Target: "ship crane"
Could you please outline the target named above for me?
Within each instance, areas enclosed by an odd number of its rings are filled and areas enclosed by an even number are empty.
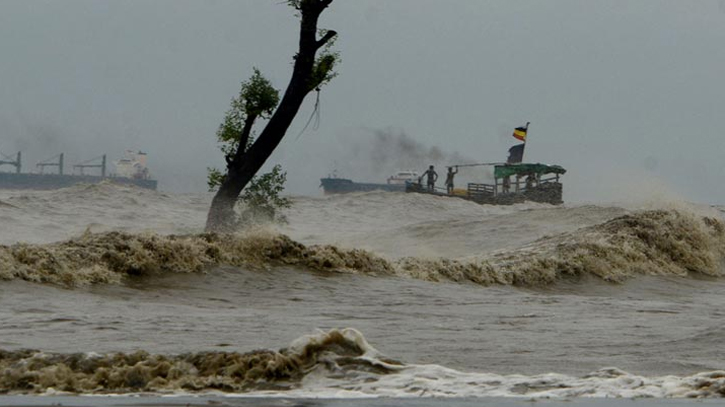
[[[19,174],[21,171],[21,153],[22,152],[18,151],[15,160],[12,159],[12,157],[1,152],[0,153],[0,166],[5,165],[11,165],[15,167],[17,173]]]
[[[42,161],[36,164],[36,167],[40,168],[40,173],[43,174],[45,167],[58,167],[58,175],[63,175],[64,171],[64,154],[60,152],[60,154],[50,158]],[[57,161],[53,162],[54,159],[57,159]]]
[[[75,172],[75,169],[79,169],[80,175],[85,175],[83,171],[87,168],[101,168],[101,177],[106,177],[106,155],[104,155],[97,157],[91,159],[75,165],[74,164],[73,168]],[[101,160],[101,164],[93,163],[100,159]]]

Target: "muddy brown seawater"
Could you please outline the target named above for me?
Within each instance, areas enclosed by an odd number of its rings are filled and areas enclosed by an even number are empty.
[[[0,215],[8,226],[1,235],[0,264],[0,392],[11,394],[228,394],[274,397],[501,397],[722,397],[725,379],[721,348],[723,308],[725,231],[719,209],[684,205],[642,208],[588,205],[565,207],[527,204],[504,207],[480,206],[459,200],[391,193],[373,193],[317,198],[298,197],[287,215],[291,223],[232,235],[205,234],[201,232],[208,196],[173,196],[104,184],[57,191],[0,193]]]

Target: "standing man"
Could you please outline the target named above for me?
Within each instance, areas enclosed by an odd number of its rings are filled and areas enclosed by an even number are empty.
[[[527,191],[532,189],[533,188],[535,179],[534,174],[529,174],[526,179],[525,182],[526,187]]]
[[[453,171],[453,167],[448,167],[448,171],[447,176],[445,183],[447,188],[447,193],[452,196],[454,189],[454,177],[458,172],[458,166],[455,166],[455,171]]]
[[[433,165],[430,165],[428,170],[423,173],[420,178],[421,179],[426,176],[427,176],[427,184],[428,190],[432,192],[435,191],[435,182],[437,181],[438,175],[435,171]]]
[[[507,176],[503,178],[503,193],[509,193],[510,191],[510,178],[511,177]]]

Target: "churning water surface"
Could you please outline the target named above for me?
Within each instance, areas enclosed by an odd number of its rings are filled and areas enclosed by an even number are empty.
[[[1,234],[0,266],[0,390],[13,394],[200,393],[209,392],[287,397],[434,396],[457,397],[721,397],[725,389],[722,348],[725,280],[720,277],[725,234],[718,210],[710,208],[644,209],[594,205],[561,207],[528,204],[509,207],[482,206],[455,199],[378,192],[318,198],[297,197],[287,215],[290,223],[237,237],[216,240],[200,234],[209,200],[205,195],[169,195],[106,184],[42,192],[3,192],[0,196],[0,215],[8,226]]]

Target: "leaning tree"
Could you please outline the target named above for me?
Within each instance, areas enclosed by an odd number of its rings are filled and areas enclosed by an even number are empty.
[[[239,140],[234,145],[231,151],[227,151],[227,166],[226,173],[219,177],[219,187],[214,197],[208,214],[206,226],[207,231],[226,232],[231,231],[235,222],[234,207],[243,189],[247,186],[281,141],[308,93],[320,87],[334,77],[334,68],[339,56],[328,48],[337,33],[331,29],[318,32],[318,21],[321,14],[334,0],[289,0],[286,2],[297,10],[300,22],[299,48],[295,56],[292,77],[278,106],[274,110],[275,100],[263,97],[259,99],[253,98],[270,94],[267,89],[260,93],[250,92],[251,99],[247,99],[241,120],[243,124],[239,132]],[[272,111],[267,124],[253,143],[248,143],[255,120]]]

